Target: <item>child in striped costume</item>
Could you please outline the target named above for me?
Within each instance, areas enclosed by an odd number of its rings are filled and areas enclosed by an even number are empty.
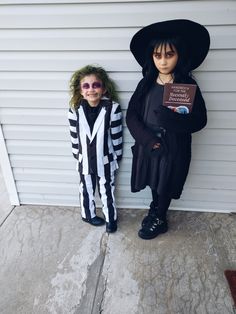
[[[80,177],[80,183],[79,188],[82,220],[94,226],[100,226],[106,223],[106,232],[110,233],[117,231],[117,213],[114,195],[114,177],[116,169],[118,169],[118,162],[122,157],[122,114],[120,105],[117,102],[118,98],[115,89],[114,83],[103,68],[87,65],[74,73],[70,81],[70,89],[72,96],[70,102],[70,108],[68,114],[70,129],[73,156],[78,160],[77,167]],[[102,204],[102,209],[105,219],[101,218],[96,215],[96,206],[94,197],[96,186],[97,185]]]

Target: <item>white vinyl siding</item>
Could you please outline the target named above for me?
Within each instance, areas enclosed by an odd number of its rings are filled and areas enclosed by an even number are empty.
[[[117,83],[124,117],[126,112],[128,102],[141,76],[141,70],[129,50],[129,43],[134,33],[143,26],[162,20],[178,18],[192,19],[206,26],[211,36],[211,48],[206,60],[194,74],[201,88],[208,110],[208,123],[206,128],[193,135],[192,161],[189,175],[181,199],[172,202],[171,207],[180,209],[231,212],[236,212],[236,72],[236,1],[228,1],[81,1],[43,0],[32,1],[2,0],[0,7],[0,122],[19,198],[21,204],[78,205],[78,177],[71,151],[67,114],[69,98],[69,80],[73,72],[80,67],[90,63],[102,65]],[[131,148],[133,140],[127,129],[124,120],[124,155],[116,182],[116,196],[118,207],[129,208],[145,208],[150,202],[150,193],[148,189],[134,194],[130,192]]]

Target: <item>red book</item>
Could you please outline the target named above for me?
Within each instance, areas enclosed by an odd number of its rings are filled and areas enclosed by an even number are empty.
[[[164,86],[163,103],[163,105],[171,109],[176,112],[183,114],[186,114],[191,113],[193,105],[196,92],[197,85],[193,84],[166,83]]]

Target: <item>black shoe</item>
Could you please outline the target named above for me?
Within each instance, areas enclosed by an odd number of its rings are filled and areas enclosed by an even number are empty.
[[[94,226],[101,226],[105,224],[105,220],[103,218],[96,216],[94,217],[89,219],[85,218],[82,217],[82,219],[83,221],[88,223]]]
[[[168,227],[167,220],[162,220],[157,217],[155,218],[153,218],[152,221],[151,221],[139,230],[138,235],[140,238],[145,239],[152,239],[156,237],[160,234],[164,233],[168,231]]]
[[[150,208],[147,215],[144,218],[141,224],[142,228],[151,222],[153,219],[154,218],[157,216],[157,206],[155,206],[153,202],[151,202],[150,207]]]
[[[106,232],[109,233],[113,233],[117,231],[117,219],[116,221],[110,222],[106,222]]]

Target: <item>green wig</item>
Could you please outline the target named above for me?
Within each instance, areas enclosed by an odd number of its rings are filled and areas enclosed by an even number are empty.
[[[80,100],[84,97],[80,94],[80,83],[82,79],[86,76],[90,75],[94,75],[102,82],[104,89],[105,87],[106,92],[104,96],[113,101],[117,102],[119,101],[118,96],[116,90],[116,86],[113,80],[110,79],[106,71],[101,67],[99,67],[91,65],[86,65],[86,66],[76,71],[75,71],[70,80],[70,94],[71,92],[70,106],[73,108],[77,108],[79,105]]]

